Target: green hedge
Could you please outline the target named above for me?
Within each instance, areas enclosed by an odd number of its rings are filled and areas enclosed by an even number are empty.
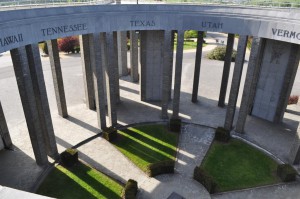
[[[188,30],[186,31],[185,31],[184,35],[184,39],[195,38],[199,37],[198,36],[198,31],[196,30]],[[206,32],[204,32],[203,36],[205,39],[206,35]]]
[[[127,182],[123,191],[122,198],[125,199],[136,199],[136,197],[138,189],[138,185],[136,181],[131,179],[130,178]]]
[[[280,164],[282,165],[278,165],[277,170],[277,174],[283,182],[288,182],[295,181],[296,179],[297,172],[291,165],[287,164]]]
[[[168,161],[164,161],[156,163],[150,164],[147,166],[147,170],[146,173],[147,173],[149,177],[153,177],[162,174],[170,173],[174,173],[174,171],[175,161],[173,160],[166,160]]]
[[[170,118],[169,125],[169,130],[173,132],[177,132],[180,133],[181,129],[181,119],[176,119],[172,118],[171,120]]]
[[[78,151],[79,150],[70,148],[68,149],[67,149],[63,152],[62,152],[60,156],[62,165],[67,167],[71,167],[72,166],[78,162]]]
[[[207,54],[207,58],[209,59],[216,60],[224,61],[225,60],[226,50],[226,46],[219,46],[215,48]],[[231,61],[234,62],[236,58],[237,52],[236,50],[233,50],[232,54],[232,58]]]
[[[227,130],[222,127],[218,127],[215,132],[215,140],[223,142],[228,142],[230,139],[230,131]]]
[[[197,166],[194,170],[193,178],[204,186],[210,194],[214,193],[216,192],[217,184],[216,184],[211,176],[205,172],[202,168]]]
[[[116,128],[111,126],[112,127],[108,127],[101,130],[103,130],[102,137],[108,141],[110,142],[114,141],[117,137],[117,130]]]

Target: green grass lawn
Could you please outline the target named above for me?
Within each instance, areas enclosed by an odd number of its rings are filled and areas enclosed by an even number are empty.
[[[63,167],[59,165],[49,174],[45,180],[38,189],[37,194],[39,194],[51,197],[63,199],[71,199],[80,198],[84,199],[93,198],[99,198],[120,199],[122,193],[123,187],[118,183],[113,180],[100,172],[82,163],[78,163],[69,169]]]
[[[203,168],[211,175],[217,184],[217,192],[220,192],[247,188],[277,183],[281,180],[276,176],[276,171],[278,164],[272,159],[260,151],[245,143],[239,140],[235,139],[231,139],[228,144],[226,144],[216,141],[214,141],[204,161],[201,166]]]
[[[191,41],[184,41],[184,50],[196,49],[197,45],[197,42]],[[174,44],[174,49],[176,52],[177,45],[177,41],[175,41]],[[203,43],[202,47],[204,47],[208,44],[205,43]]]
[[[132,127],[125,130],[118,131],[118,139],[112,143],[121,151],[121,152],[142,170],[145,172],[147,171],[147,166],[152,163],[155,163],[167,160],[175,160],[176,156],[176,151],[178,140],[178,133],[168,132],[166,125],[146,125],[142,126]]]

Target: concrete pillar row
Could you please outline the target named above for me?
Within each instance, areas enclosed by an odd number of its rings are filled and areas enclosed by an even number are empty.
[[[231,88],[229,98],[228,105],[225,118],[224,127],[227,130],[231,130],[234,118],[239,90],[242,73],[244,62],[247,44],[248,36],[240,35],[238,45],[237,54],[235,62],[235,65],[233,73]]]
[[[37,108],[44,138],[48,155],[54,159],[57,159],[59,156],[56,143],[54,131],[50,111],[47,94],[45,84],[40,55],[38,44],[26,45],[26,49],[31,78],[34,91]]]
[[[14,49],[10,51],[11,53],[12,60],[15,73],[20,96],[28,129],[36,161],[38,165],[45,165],[48,163],[47,152],[45,145],[45,141],[43,136],[42,127],[40,121],[38,109],[32,80],[30,71],[25,47],[19,47],[21,48]]]
[[[118,57],[118,62],[119,76],[126,76],[128,74],[127,61],[127,31],[121,31],[117,32],[117,33]]]
[[[67,106],[66,102],[65,95],[63,80],[62,74],[58,48],[57,39],[52,39],[54,40],[48,40],[47,43],[51,68],[53,79],[55,93],[57,104],[58,111],[59,115],[63,117],[64,118],[68,117]]]
[[[106,124],[106,120],[105,99],[105,95],[103,81],[104,83],[103,74],[102,55],[100,44],[101,44],[100,39],[100,34],[98,33],[94,33],[92,34],[88,34],[90,47],[90,54],[91,64],[93,76],[93,82],[95,94],[95,102],[97,114],[98,126],[102,129],[107,127]]]
[[[113,35],[113,32],[108,32],[104,34],[101,34],[101,43],[103,46],[104,53],[105,59],[105,66],[104,64],[105,72],[106,88],[107,100],[108,114],[109,118],[109,122],[111,126],[116,126],[117,124],[117,119],[116,100],[117,100],[114,94],[117,87],[116,83],[114,80],[115,76],[118,75],[118,71],[114,70],[115,67],[116,69],[117,63],[116,61],[117,53],[114,48],[115,39]]]
[[[246,77],[244,87],[241,104],[240,108],[237,122],[236,126],[235,131],[239,133],[243,133],[245,125],[249,110],[249,107],[253,98],[253,96],[252,96],[255,92],[255,86],[257,83],[260,69],[262,56],[265,43],[265,39],[261,38],[256,38],[255,36],[252,40],[251,52],[250,54]]]
[[[179,117],[179,112],[180,96],[181,84],[182,68],[183,54],[184,36],[184,31],[180,30],[179,30],[177,34],[177,47],[176,54],[175,73],[174,88],[173,107],[173,113],[172,118],[176,118],[175,119]]]
[[[195,64],[194,75],[193,88],[192,93],[192,97],[191,101],[194,103],[196,103],[198,100],[198,91],[200,76],[200,71],[202,55],[203,38],[204,32],[202,31],[198,31],[197,43],[196,54]]]
[[[1,102],[0,103],[0,138],[2,139],[4,146],[4,147],[9,149],[12,148],[12,142],[9,131],[7,125],[6,121],[2,107]]]
[[[131,71],[130,69],[131,80],[134,82],[138,82],[139,80],[138,63],[138,36],[136,32],[134,31],[130,31],[130,63]]]
[[[166,30],[165,29],[164,34],[163,51],[162,58],[163,66],[162,64],[163,69],[162,86],[162,99],[161,110],[162,110],[161,114],[161,118],[164,119],[168,119],[168,105],[170,96],[169,92],[171,89],[171,85],[170,83],[172,76],[170,64],[171,59],[172,55],[171,48],[172,35],[172,31]]]
[[[88,34],[84,34],[86,35],[80,35],[79,37],[81,58],[82,62],[83,79],[84,85],[85,95],[85,99],[87,108],[91,110],[95,110],[96,109],[95,100],[95,95],[93,81],[93,77],[91,65],[90,49],[89,42],[89,38]]]
[[[220,92],[219,97],[218,106],[220,107],[224,107],[225,105],[225,101],[227,89],[229,76],[231,63],[232,57],[233,48],[234,44],[234,39],[235,35],[229,33],[228,36],[227,41],[226,52],[225,57],[223,70],[221,84]]]

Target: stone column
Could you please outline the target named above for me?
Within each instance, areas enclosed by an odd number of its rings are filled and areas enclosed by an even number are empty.
[[[171,37],[172,31],[166,30],[164,31],[163,54],[163,66],[162,93],[162,106],[161,104],[162,110],[162,116],[161,114],[162,119],[168,119],[168,108],[169,96],[170,98],[169,92],[171,89],[170,80],[172,77],[170,65],[171,55],[171,42],[172,38]]]
[[[88,34],[89,38],[90,49],[91,63],[93,75],[93,79],[95,95],[95,100],[97,115],[98,125],[101,129],[106,128],[106,117],[105,102],[104,98],[105,98],[103,82],[103,76],[102,59],[101,55],[100,38],[100,33],[95,33],[93,34]]]
[[[289,163],[292,164],[300,164],[300,126],[299,124],[297,131],[295,135],[294,141],[289,154]]]
[[[127,31],[120,31],[118,32],[117,33],[118,54],[118,62],[119,76],[126,76],[128,74],[127,61]]]
[[[118,65],[119,61],[118,54],[118,46],[117,39],[118,41],[117,32],[113,32],[113,44],[112,42],[114,52],[113,52],[115,56],[114,57],[115,60],[114,61],[112,65],[111,64],[112,68],[113,72],[112,71],[112,76],[114,83],[115,89],[114,87],[115,99],[116,97],[115,101],[116,103],[120,103],[120,97],[119,80],[119,72]]]
[[[57,106],[59,115],[65,118],[68,117],[67,107],[66,102],[64,89],[63,80],[62,74],[60,61],[58,47],[57,40],[56,39],[47,41],[48,50],[49,52],[49,56],[51,67],[52,74],[53,78],[54,88],[57,102]]]
[[[131,76],[131,80],[134,82],[138,82],[139,81],[138,64],[138,36],[135,31],[130,31],[130,64],[131,68],[130,72]]]
[[[230,70],[231,63],[232,57],[233,48],[234,44],[234,34],[230,34],[230,32],[228,35],[227,42],[225,58],[224,63],[222,78],[218,104],[219,107],[224,107],[225,105],[225,101],[227,89],[228,81]]]
[[[175,31],[172,31],[171,34],[171,43],[170,58],[170,62],[169,60],[170,66],[170,71],[171,77],[169,81],[170,86],[169,95],[169,100],[171,100],[172,96],[171,98],[172,84],[173,66],[174,52],[174,45],[175,35]]]
[[[29,66],[32,83],[36,102],[40,122],[47,150],[47,154],[54,159],[57,159],[59,156],[56,143],[54,131],[51,117],[47,94],[45,84],[41,61],[40,56],[39,48],[37,44],[32,44],[26,46],[27,57]]]
[[[298,44],[291,44],[291,48],[290,53],[288,60],[288,66],[284,76],[284,80],[282,84],[281,92],[279,97],[275,115],[274,118],[274,122],[278,123],[282,121],[288,102],[289,97],[291,93],[294,82],[297,72],[299,63],[300,55],[300,45]]]
[[[173,107],[173,113],[172,118],[177,118],[179,117],[179,113],[180,95],[181,81],[182,69],[183,53],[184,35],[184,31],[180,30],[179,30],[177,34],[177,49],[176,54],[175,73],[174,88]]]
[[[198,91],[200,75],[200,71],[202,55],[203,37],[204,32],[202,31],[198,31],[197,43],[196,56],[195,64],[194,77],[193,85],[192,98],[191,102],[195,103],[199,100],[197,98],[198,96]]]
[[[48,163],[48,161],[46,149],[39,117],[39,115],[36,102],[35,95],[29,68],[28,63],[26,51],[25,47],[21,47],[16,49],[11,50],[11,55],[14,69],[17,81],[18,88],[24,112],[29,133],[36,161],[38,165],[44,165]]]
[[[164,46],[164,31],[160,30],[146,30],[148,31],[142,30],[144,31],[140,31],[141,41],[140,45],[141,47],[141,53],[140,89],[141,101],[161,101],[163,97],[162,98],[163,76],[163,68],[165,67],[163,57],[166,48]],[[170,54],[171,48],[171,37],[168,48],[168,53]],[[170,55],[166,64],[167,63],[170,69]],[[168,78],[168,84],[170,84],[170,80]]]
[[[300,56],[300,50],[299,45],[281,41],[266,39],[261,65],[260,73],[255,92],[255,97],[251,109],[251,115],[276,123],[281,122],[287,105],[288,100],[294,81],[299,62]]]
[[[12,142],[9,132],[6,121],[2,107],[1,102],[0,103],[0,138],[2,139],[4,146],[4,147],[9,149],[12,148]]]
[[[252,41],[251,53],[250,56],[247,71],[244,87],[241,104],[240,108],[237,122],[235,131],[239,133],[243,133],[250,104],[250,101],[252,98],[251,94],[254,93],[256,82],[253,82],[258,80],[259,73],[260,63],[262,56],[262,51],[264,44],[264,39],[254,37]]]
[[[81,57],[82,63],[83,78],[85,93],[86,105],[88,109],[94,110],[96,109],[95,102],[95,95],[93,83],[93,75],[91,66],[90,53],[89,38],[88,34],[84,34],[86,35],[81,35],[79,36]]]
[[[235,62],[235,65],[233,73],[231,88],[229,97],[228,106],[227,108],[225,120],[224,127],[226,130],[231,130],[235,113],[237,100],[238,96],[241,78],[243,68],[244,64],[245,52],[246,52],[247,42],[248,36],[240,35],[238,45],[237,54]]]
[[[106,87],[107,99],[109,122],[111,126],[116,126],[117,124],[117,119],[116,102],[116,98],[114,95],[116,87],[114,79],[115,73],[118,72],[114,70],[114,66],[117,64],[116,61],[117,54],[114,48],[114,39],[113,32],[108,32],[104,35],[103,33],[103,42],[101,42],[104,46],[104,56],[106,57],[105,70]]]

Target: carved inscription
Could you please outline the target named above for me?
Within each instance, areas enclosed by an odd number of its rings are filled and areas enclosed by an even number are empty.
[[[44,28],[46,29],[41,29],[43,36],[46,36],[58,34],[62,33],[73,32],[85,30],[87,30],[87,24],[83,23],[84,24],[78,24],[66,25],[54,27]]]
[[[152,21],[135,20],[131,21],[130,20],[131,27],[148,27],[155,26],[155,21],[152,20]]]
[[[223,27],[223,23],[219,23],[206,21],[203,21],[202,23],[202,27],[205,28],[220,29],[224,28]]]
[[[278,36],[287,38],[291,38],[300,40],[300,32],[292,31],[281,29],[272,28],[272,32],[274,36]]]
[[[16,34],[18,35],[13,35],[2,38],[0,38],[0,46],[2,47],[10,45],[10,44],[19,43],[23,41],[23,35],[21,34]]]

